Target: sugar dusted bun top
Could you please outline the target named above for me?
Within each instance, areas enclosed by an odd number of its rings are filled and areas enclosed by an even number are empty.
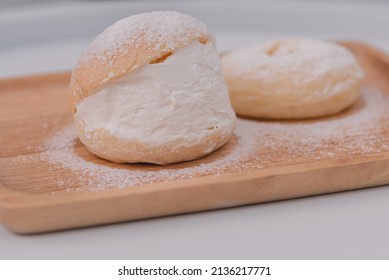
[[[74,106],[85,98],[115,79],[145,64],[159,63],[179,49],[190,45],[192,42],[197,41],[203,44],[210,42],[214,43],[214,37],[203,23],[192,17],[173,11],[159,12],[144,13],[136,15],[120,20],[108,28],[95,39],[92,44],[82,55],[75,67],[72,74],[69,90],[71,100]]]
[[[355,102],[359,95],[361,83],[364,75],[353,54],[343,47],[330,42],[301,38],[291,38],[269,41],[232,51],[222,58],[223,71],[228,86],[232,104],[238,115],[256,118],[285,119],[298,119],[322,117],[338,113],[349,107]]]

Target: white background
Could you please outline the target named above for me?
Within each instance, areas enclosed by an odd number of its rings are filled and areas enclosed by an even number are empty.
[[[389,258],[389,226],[388,222],[389,204],[389,187],[380,187],[371,189],[307,198],[201,213],[46,234],[27,236],[14,235],[0,225],[0,259],[120,259],[191,258],[222,259],[227,258],[290,259],[366,259]],[[206,22],[216,34],[220,50],[226,50],[261,41],[266,38],[285,36],[304,36],[337,39],[349,38],[369,42],[389,51],[389,6],[383,1],[354,3],[350,1],[323,3],[319,2],[271,1],[160,2],[147,1],[141,2],[74,2],[60,3],[56,1],[37,5],[12,7],[6,3],[0,10],[0,77],[4,78],[19,75],[67,70],[71,68],[82,50],[97,33],[117,19],[141,11],[175,9],[191,14]]]

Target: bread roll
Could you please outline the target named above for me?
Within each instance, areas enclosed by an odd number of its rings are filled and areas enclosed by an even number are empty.
[[[277,119],[298,119],[322,117],[338,113],[352,105],[358,97],[362,80],[364,75],[353,54],[343,47],[329,42],[303,39],[286,39],[270,41],[254,46],[232,51],[223,56],[222,61],[223,71],[229,90],[232,105],[237,114],[245,117]]]
[[[221,72],[220,61],[215,45],[215,40],[204,24],[193,18],[177,12],[168,11],[139,14],[119,21],[100,34],[83,54],[73,70],[70,85],[70,97],[73,105],[75,121],[77,125],[80,139],[91,152],[107,160],[122,163],[146,162],[144,163],[167,164],[196,159],[210,153],[225,144],[233,133],[236,117],[229,100],[227,88]]]

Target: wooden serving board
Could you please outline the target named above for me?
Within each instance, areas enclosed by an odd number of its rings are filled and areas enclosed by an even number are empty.
[[[365,45],[345,42],[343,44],[355,52],[366,73],[364,93],[355,106],[334,118],[297,122],[277,122],[254,120],[240,120],[236,134],[223,148],[200,160],[163,167],[144,164],[114,164],[94,156],[77,140],[70,146],[61,146],[67,136],[61,129],[71,126],[70,108],[67,99],[68,73],[12,79],[0,81],[0,221],[11,230],[17,233],[34,233],[111,223],[222,208],[350,190],[389,184],[389,56]],[[258,130],[255,136],[250,136],[251,130]]]

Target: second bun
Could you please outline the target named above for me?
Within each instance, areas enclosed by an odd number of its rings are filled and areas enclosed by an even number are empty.
[[[320,117],[335,114],[345,109],[355,102],[359,94],[363,73],[352,53],[343,47],[329,42],[301,39],[287,39],[270,41],[251,47],[239,49],[226,54],[222,59],[223,70],[229,90],[231,101],[234,109],[238,115],[257,118],[282,119],[295,119]]]

